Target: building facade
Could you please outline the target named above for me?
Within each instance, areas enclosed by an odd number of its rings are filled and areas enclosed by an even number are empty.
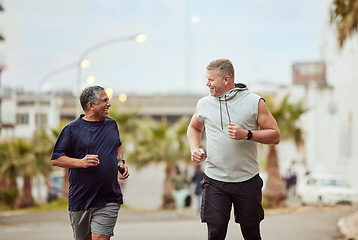
[[[62,98],[49,95],[22,94],[17,94],[13,91],[8,91],[3,94],[1,105],[1,131],[0,136],[2,139],[9,138],[31,138],[35,130],[43,128],[58,128],[60,121],[60,111],[62,104]]]

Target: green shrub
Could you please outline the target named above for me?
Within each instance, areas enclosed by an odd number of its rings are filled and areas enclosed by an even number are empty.
[[[4,203],[8,206],[12,208],[14,208],[16,199],[17,199],[19,193],[17,189],[13,190],[1,190],[0,193],[0,201]]]

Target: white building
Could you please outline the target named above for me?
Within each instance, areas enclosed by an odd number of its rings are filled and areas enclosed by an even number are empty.
[[[273,91],[280,99],[289,92],[291,96],[290,98],[292,102],[303,100],[308,110],[301,118],[300,125],[304,132],[304,139],[305,143],[302,149],[298,150],[294,147],[293,142],[282,142],[278,145],[280,164],[282,173],[288,168],[292,166],[292,162],[296,163],[295,167],[301,176],[307,171],[319,173],[329,173],[343,175],[354,187],[358,189],[358,183],[355,176],[358,172],[358,108],[356,104],[358,101],[358,94],[354,91],[358,91],[358,35],[354,39],[349,39],[343,49],[339,50],[335,45],[329,47],[334,50],[325,62],[327,67],[326,76],[320,79],[310,79],[299,84],[294,84],[286,88],[277,88],[277,91],[270,90],[271,94]]]
[[[31,138],[35,130],[43,127],[48,128],[57,128],[60,122],[60,111],[62,104],[62,98],[54,96],[48,95],[22,94],[15,94],[12,90],[5,94],[4,92],[1,103],[1,122],[2,124],[0,138]]]
[[[341,170],[340,172],[344,174],[351,179],[351,181],[358,189],[358,183],[356,180],[356,176],[358,172],[358,108],[356,104],[358,101],[358,95],[356,92],[358,88],[358,35],[353,38],[348,40],[342,50],[335,53],[334,58],[334,63],[333,82],[335,90],[333,100],[336,106],[337,116],[337,137],[332,139],[331,146],[337,148],[335,154],[336,164],[336,168]]]

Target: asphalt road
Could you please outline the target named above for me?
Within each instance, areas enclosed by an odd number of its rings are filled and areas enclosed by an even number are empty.
[[[341,206],[337,207],[328,207],[324,208],[304,207],[286,210],[267,211],[265,219],[262,223],[261,228],[262,235],[264,240],[335,240],[339,239],[339,234],[337,228],[337,220],[341,217],[347,216],[358,210],[356,206]],[[115,236],[111,239],[139,240],[143,239],[150,240],[192,240],[207,239],[206,225],[201,223],[199,217],[195,211],[189,210],[185,211],[183,217],[178,217],[174,211],[145,211],[122,209],[119,216],[115,231]],[[10,214],[0,214],[0,239],[13,240],[57,240],[72,239],[72,230],[70,226],[67,211],[54,211],[56,212],[33,213],[31,214],[19,212]],[[226,240],[234,240],[243,239],[238,225],[231,220]]]

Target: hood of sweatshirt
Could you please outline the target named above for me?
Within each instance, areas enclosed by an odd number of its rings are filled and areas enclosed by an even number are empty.
[[[226,112],[229,120],[229,122],[231,122],[229,110],[228,106],[227,101],[229,101],[235,97],[237,93],[246,90],[248,90],[248,87],[245,85],[247,84],[239,83],[235,83],[235,88],[232,89],[217,97],[216,98],[219,102],[220,115],[221,123],[221,128],[223,129],[222,111],[222,107],[221,103],[224,102],[226,108]]]
[[[232,99],[237,93],[248,89],[247,85],[243,83],[235,83],[235,88],[232,89],[228,91],[217,97],[215,98],[219,101],[228,101]]]

